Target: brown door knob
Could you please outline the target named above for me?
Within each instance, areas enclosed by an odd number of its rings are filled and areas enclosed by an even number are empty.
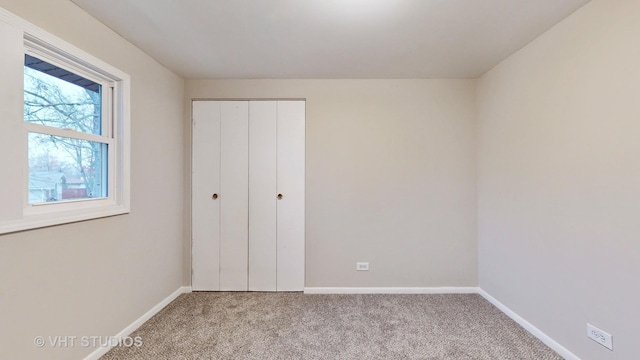
[[[282,194],[278,194],[277,197],[279,200],[283,198],[283,195]]]
[[[216,193],[215,192],[212,196],[212,199],[216,200],[218,198],[218,194]]]

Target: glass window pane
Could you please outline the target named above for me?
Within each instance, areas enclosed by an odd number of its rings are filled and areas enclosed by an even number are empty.
[[[107,144],[102,143],[30,132],[29,137],[29,203],[32,204],[94,198],[102,198],[107,197]]]
[[[25,55],[24,76],[24,117],[25,121],[53,127],[70,129],[86,133],[102,135],[102,108],[101,85],[78,75],[29,55]]]

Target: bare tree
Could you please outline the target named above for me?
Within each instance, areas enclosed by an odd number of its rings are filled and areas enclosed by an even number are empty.
[[[33,69],[25,68],[24,113],[25,121],[58,128],[74,130],[80,132],[92,134],[101,134],[101,93],[58,81]],[[72,176],[80,177],[84,182],[88,196],[103,196],[102,191],[103,186],[102,182],[103,155],[103,144],[69,137],[64,137],[38,133],[30,133],[29,147],[37,147],[41,150],[50,153],[58,153],[60,166],[74,169]]]

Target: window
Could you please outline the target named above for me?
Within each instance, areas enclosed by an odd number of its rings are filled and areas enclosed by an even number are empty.
[[[0,193],[6,200],[0,207],[0,233],[3,233],[121,214],[129,212],[129,78],[126,74],[15,16],[0,9],[0,27],[10,25],[19,30],[22,45],[11,48],[4,44],[5,59],[0,59],[0,72],[8,81],[0,83],[0,94],[11,94],[0,100],[0,106],[9,109],[22,108],[22,117],[10,111],[1,114],[13,114],[0,124],[5,139],[11,139],[0,143],[0,160],[8,164]],[[20,69],[10,60],[15,55],[23,60]],[[23,79],[20,85],[16,81],[19,75]]]
[[[108,109],[113,89],[108,83],[104,85],[71,72],[27,53],[25,57],[24,72],[24,116],[25,126],[28,132],[28,204],[79,200],[108,198],[109,170],[108,162],[109,150],[113,144],[110,125]]]

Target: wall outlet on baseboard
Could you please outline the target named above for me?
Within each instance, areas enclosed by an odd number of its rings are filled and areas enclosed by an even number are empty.
[[[587,324],[587,336],[596,342],[605,347],[613,351],[612,339],[612,335],[588,323]]]
[[[367,262],[357,262],[356,265],[356,270],[359,271],[369,271],[369,263]]]

